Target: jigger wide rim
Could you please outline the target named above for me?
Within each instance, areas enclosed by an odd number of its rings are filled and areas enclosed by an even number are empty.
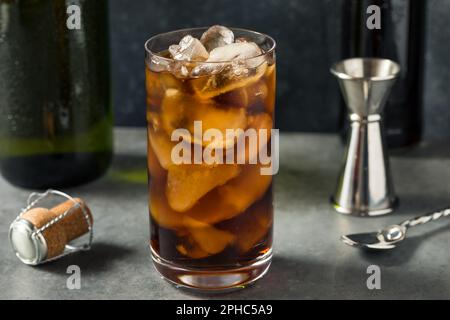
[[[344,80],[352,80],[359,81],[357,80],[383,81],[395,79],[398,75],[400,71],[400,65],[396,62],[390,59],[382,58],[355,57],[355,58],[344,59],[333,64],[330,69],[330,72],[337,77]],[[343,72],[337,70],[338,66],[350,61],[353,60],[360,60],[364,62],[369,61],[379,61],[377,62],[385,61],[390,63],[394,65],[397,70],[393,73],[389,75],[385,76],[375,76],[371,77],[359,76],[351,76]]]

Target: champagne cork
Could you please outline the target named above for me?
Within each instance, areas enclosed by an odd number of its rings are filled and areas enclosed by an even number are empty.
[[[47,247],[47,251],[46,258],[51,258],[56,256],[63,252],[66,244],[68,242],[65,231],[61,223],[57,223],[52,225],[43,231],[42,234],[46,242]],[[53,212],[45,208],[33,208],[22,215],[22,219],[29,221],[36,229],[39,229],[56,217]]]
[[[29,210],[22,214],[20,218],[13,223],[10,228],[10,239],[14,250],[19,259],[28,264],[37,264],[41,262],[55,257],[63,253],[66,246],[69,242],[89,232],[89,225],[85,216],[86,214],[92,227],[93,221],[91,212],[83,200],[76,198],[74,199],[65,201],[50,209],[37,207]],[[32,237],[33,232],[44,227],[44,230],[36,237]],[[59,217],[67,211],[67,215],[60,219]],[[49,225],[50,222],[59,218],[54,224]]]
[[[79,198],[74,198],[74,201],[80,205],[73,209],[74,212],[65,217],[61,222],[65,230],[68,241],[69,242],[83,235],[89,231],[89,226],[84,215],[83,210],[84,209],[89,218],[91,225],[93,225],[93,219],[90,210],[83,201]],[[50,210],[55,216],[59,216],[69,209],[74,206],[73,201],[69,200],[54,207]]]

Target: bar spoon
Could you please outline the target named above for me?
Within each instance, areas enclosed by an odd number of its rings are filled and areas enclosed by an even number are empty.
[[[376,232],[360,233],[356,234],[344,235],[339,238],[346,244],[355,247],[366,249],[382,250],[393,249],[406,238],[407,231],[412,227],[425,224],[429,222],[437,220],[443,217],[446,217],[450,215],[450,208],[445,209],[407,220],[395,225],[391,225]]]

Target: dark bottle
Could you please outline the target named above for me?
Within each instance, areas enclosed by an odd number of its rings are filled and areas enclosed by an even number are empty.
[[[343,33],[342,38],[343,58],[358,57],[378,57],[391,59],[399,63],[401,67],[401,72],[397,81],[392,90],[386,105],[384,116],[386,137],[388,146],[392,148],[410,146],[420,141],[422,130],[422,114],[421,110],[422,98],[422,86],[424,55],[425,0],[343,0]],[[370,29],[366,26],[366,22],[371,13],[367,13],[367,8],[372,5],[377,5],[381,10],[381,29]],[[346,128],[348,124],[343,107],[342,122]]]
[[[68,2],[64,0],[0,0],[0,170],[5,179],[18,186],[33,188],[63,187],[76,185],[90,181],[102,175],[108,169],[112,156],[112,113],[110,91],[107,0],[84,0],[72,1],[80,10],[80,29],[69,29],[66,23],[72,12],[67,13]]]

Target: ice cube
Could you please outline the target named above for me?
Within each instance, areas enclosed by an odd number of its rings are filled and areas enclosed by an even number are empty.
[[[267,65],[261,50],[255,42],[241,42],[231,44],[213,49],[210,53],[209,57],[205,64],[195,67],[191,73],[194,77],[200,77],[192,82],[194,89],[199,95],[205,98],[210,98],[244,86],[257,81],[265,72]]]
[[[226,138],[226,129],[245,129],[247,121],[244,109],[231,106],[228,108],[222,108],[212,101],[209,100],[197,99],[190,95],[185,94],[178,90],[172,89],[167,90],[161,106],[161,112],[162,126],[170,137],[174,129],[185,128],[189,130],[191,135],[182,137],[189,142],[213,147],[221,145],[224,148],[228,148],[234,145],[234,139],[229,141]],[[197,136],[194,136],[194,121],[201,120],[202,128],[203,132],[209,129],[217,129],[222,133],[223,141],[196,141]]]
[[[200,41],[205,47],[209,51],[210,51],[218,47],[224,46],[230,44],[234,42],[234,36],[233,32],[229,29],[223,26],[219,25],[214,25],[202,34]]]
[[[261,149],[266,153],[267,144],[270,138],[271,130],[273,126],[273,119],[266,113],[261,113],[257,114],[248,116],[248,120],[247,129],[251,128],[256,130],[257,136],[257,144],[258,148],[249,148],[250,144],[248,143],[245,144],[245,157],[246,163],[252,163],[256,160]],[[264,132],[259,130],[265,130],[266,134],[264,136]],[[260,139],[264,139],[261,141]]]
[[[236,209],[232,203],[229,203],[227,199],[222,198],[218,191],[222,187],[217,187],[204,196],[189,210],[183,213],[194,220],[213,225],[214,224],[222,221],[227,220],[241,213]]]
[[[148,168],[152,180],[153,179],[161,180],[166,178],[167,173],[161,165],[157,157],[156,158],[156,153],[153,149],[149,139],[148,144],[149,142],[149,151],[147,156]]]
[[[235,241],[235,236],[231,233],[227,231],[216,228],[204,223],[191,221],[190,225],[191,225],[188,229],[192,238],[203,251],[208,253],[211,255],[219,253],[224,250],[227,246]]]
[[[261,175],[260,170],[263,166],[258,163],[256,164],[249,164],[244,166],[239,176],[231,180],[224,185],[218,188],[218,192],[223,199],[234,206],[238,212],[243,212],[253,203],[262,197],[266,192],[272,181],[272,176],[268,175]]]
[[[165,190],[165,180],[159,180],[151,179],[149,189],[150,197],[150,212],[153,218],[158,224],[158,225],[168,229],[177,230],[180,236],[185,236],[189,235],[188,229],[194,230],[198,228],[206,227],[211,225],[210,223],[197,220],[187,213],[197,208],[195,207],[184,213],[175,211],[170,207]],[[210,212],[216,209],[215,205],[211,205]]]
[[[245,87],[258,81],[265,73],[267,67],[267,63],[263,63],[254,68],[247,68],[245,60],[242,62],[237,62],[232,65],[229,64],[219,73],[206,76],[202,76],[196,79],[192,79],[191,83],[195,93],[204,99],[212,98],[236,89]],[[265,57],[257,57],[257,59],[263,58]]]
[[[147,102],[149,106],[155,109],[159,107],[167,89],[174,88],[178,89],[180,86],[180,81],[174,77],[171,73],[167,72],[154,72],[148,68],[146,68],[146,84]]]
[[[228,136],[226,133],[227,129],[235,130],[240,129],[244,130],[247,122],[245,109],[241,108],[234,108],[233,106],[226,108],[220,108],[213,104],[206,105],[204,104],[198,104],[189,121],[187,127],[192,134],[185,138],[192,143],[201,144],[205,147],[207,147],[211,150],[219,148],[226,149],[233,147],[236,141],[235,136]],[[218,130],[221,134],[222,140],[218,140],[216,136],[212,141],[201,140],[203,141],[197,141],[197,136],[194,136],[194,120],[201,120],[203,132],[207,131],[209,129]],[[242,135],[242,130],[237,133]]]
[[[186,237],[183,242],[177,245],[176,244],[176,248],[179,253],[190,258],[195,259],[199,259],[207,257],[211,255],[207,252],[203,250],[193,241],[192,237]]]
[[[252,113],[265,112],[267,103],[268,93],[268,88],[265,82],[265,79],[261,79],[261,80],[245,88],[248,98],[248,102],[247,109]]]
[[[200,198],[216,187],[222,185],[239,174],[241,168],[237,165],[231,164],[230,165],[224,164],[211,166],[190,164],[174,165],[169,168],[167,181],[166,192],[167,198],[171,207],[175,210],[181,212],[186,211],[194,206]]]
[[[163,129],[164,129],[169,137],[171,136],[173,131],[178,128],[182,127],[186,121],[186,116],[190,111],[185,109],[190,105],[186,103],[184,95],[179,90],[173,89],[168,89],[165,93],[161,106],[161,121]]]
[[[161,127],[161,121],[160,117],[159,112],[151,109],[152,108],[147,108],[146,119],[147,117],[148,127],[151,128],[155,131],[159,131]]]
[[[169,51],[173,59],[181,61],[203,61],[207,60],[209,56],[208,52],[200,41],[189,34],[181,39],[178,45],[172,45],[169,47]]]
[[[214,96],[214,101],[225,107],[233,106],[234,107],[246,108],[248,104],[248,98],[247,91],[243,88],[237,88],[237,89],[221,94],[215,97]]]
[[[231,232],[222,230],[215,228],[209,224],[195,220],[187,215],[173,210],[169,205],[164,191],[164,187],[157,181],[151,179],[150,184],[150,213],[159,226],[177,231],[177,235],[185,241],[175,247],[182,254],[194,258],[200,258],[221,252],[227,246],[235,241],[235,237]]]
[[[177,212],[170,207],[165,190],[165,180],[159,180],[151,179],[149,189],[150,197],[150,212],[153,218],[158,224],[158,225],[169,229],[176,230],[180,233],[188,234],[187,229],[195,229],[200,225],[204,226],[209,223],[198,221],[196,220],[185,213]]]
[[[191,75],[195,77],[218,74],[226,71],[231,72],[231,76],[239,76],[246,75],[250,72],[249,69],[258,67],[265,62],[265,57],[261,56],[262,52],[258,45],[253,42],[240,42],[238,43],[233,43],[223,46],[217,47],[210,52],[205,64],[200,65],[193,68]]]
[[[182,78],[186,78],[188,77],[190,73],[192,68],[189,64],[191,62],[185,61],[174,61],[171,66],[170,69],[170,73],[174,76],[179,79]]]
[[[172,148],[175,146],[175,143],[171,141],[169,136],[164,133],[164,131],[156,131],[151,128],[148,129],[149,140],[151,147],[155,154],[160,164],[164,169],[167,169],[174,164],[173,163],[171,157]]]
[[[194,227],[188,228],[188,233],[186,236],[184,231],[178,233],[178,237],[180,237],[180,242],[176,247],[177,251],[183,255],[194,259],[198,259],[207,257],[221,252],[230,244],[235,243],[235,236],[230,232],[215,228],[207,224],[203,224],[197,222]]]
[[[216,188],[200,199],[196,205],[184,213],[195,221],[199,221],[210,224],[213,224],[230,219],[243,212],[250,206],[264,195],[270,186],[272,181],[272,176],[268,175],[260,175],[260,164],[242,166],[242,171],[238,176],[230,180],[223,185]]]
[[[178,229],[195,228],[197,222],[209,225],[213,225],[219,222],[231,219],[242,213],[254,203],[263,197],[266,193],[272,181],[272,176],[266,175],[264,176],[260,175],[260,165],[246,165],[238,176],[230,180],[223,185],[215,188],[199,199],[197,203],[191,208],[184,212],[175,211],[169,204],[166,193],[167,193],[163,183],[158,180],[150,179],[150,211],[154,219],[163,227],[173,229]]]
[[[185,227],[184,215],[173,210],[169,205],[166,196],[165,192],[164,181],[150,179],[149,193],[150,193],[149,197],[150,201],[149,202],[150,212],[153,219],[157,222],[159,226],[170,229],[180,230]]]
[[[211,142],[205,140],[202,145],[213,147],[218,147],[220,144],[225,149],[234,145],[234,137],[228,142],[226,133],[227,129],[235,130],[240,129],[244,130],[247,122],[245,111],[243,108],[236,108],[232,106],[228,106],[228,108],[222,108],[211,103],[209,104],[198,104],[197,108],[193,109],[191,121],[189,122],[188,127],[189,131],[194,132],[194,120],[202,120],[202,127],[203,131],[210,129],[214,129],[219,130],[223,138],[222,142],[215,140]]]
[[[228,62],[234,60],[241,60],[250,58],[255,57],[261,54],[262,52],[258,45],[253,42],[241,42],[237,43],[233,43],[213,49],[209,54],[209,59],[208,57],[207,62]]]
[[[231,231],[236,237],[236,244],[240,254],[243,254],[258,246],[259,243],[266,237],[272,226],[273,220],[273,212],[272,197],[266,195],[263,199],[252,205],[247,211],[236,218],[227,222],[223,225],[224,229]]]
[[[218,74],[218,73],[222,72],[227,65],[222,63],[205,63],[193,67],[190,73],[191,77],[195,78]]]
[[[147,64],[148,68],[154,72],[170,71],[170,61],[163,57],[161,57],[157,55],[153,55],[150,59],[150,60]]]

